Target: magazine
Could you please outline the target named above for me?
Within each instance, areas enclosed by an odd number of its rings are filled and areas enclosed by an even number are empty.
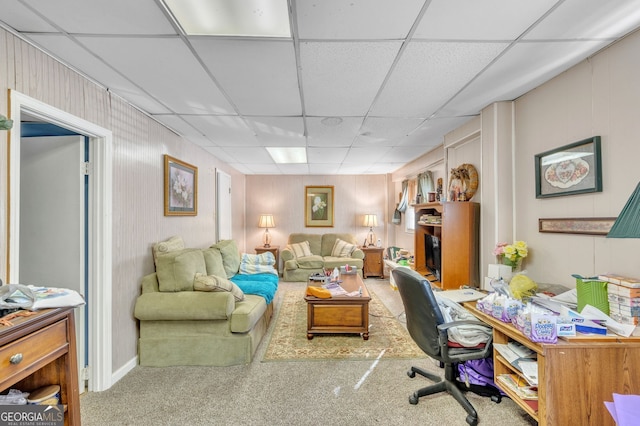
[[[70,289],[17,284],[7,284],[0,287],[0,309],[25,309],[34,311],[42,309],[65,307],[74,307],[84,305],[85,301],[82,295],[75,291]]]

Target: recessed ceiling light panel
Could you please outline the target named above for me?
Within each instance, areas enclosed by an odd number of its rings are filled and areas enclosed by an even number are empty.
[[[288,10],[287,0],[163,0],[169,10],[178,22],[187,35],[235,36],[266,37],[291,37]]]
[[[266,147],[267,150],[276,164],[302,164],[307,162],[306,149],[305,147]]]

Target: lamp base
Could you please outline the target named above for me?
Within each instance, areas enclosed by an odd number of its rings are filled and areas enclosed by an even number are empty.
[[[264,248],[270,248],[271,238],[270,234],[267,227],[263,236],[263,244]]]
[[[372,247],[375,246],[376,236],[371,227],[368,233],[366,241],[368,247]]]

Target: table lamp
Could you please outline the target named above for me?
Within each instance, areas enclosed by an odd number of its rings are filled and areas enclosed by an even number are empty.
[[[367,246],[371,247],[375,245],[376,237],[375,233],[373,231],[373,227],[377,227],[377,215],[373,214],[366,214],[364,218],[364,222],[363,226],[370,228],[366,238]]]
[[[265,232],[263,236],[263,243],[265,248],[269,248],[271,241],[271,237],[269,233],[269,228],[275,228],[275,223],[272,214],[261,214],[259,220],[258,228],[265,228]]]

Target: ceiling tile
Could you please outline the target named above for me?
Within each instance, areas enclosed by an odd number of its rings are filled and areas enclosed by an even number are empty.
[[[17,30],[23,32],[53,32],[57,30],[44,20],[45,19],[23,5],[22,3],[15,0],[0,0],[0,10],[2,10],[2,16],[0,16],[0,21],[7,23],[8,25]]]
[[[395,0],[391,2],[387,0],[351,0],[347,2],[343,0],[300,0],[295,2],[298,21],[298,31],[300,39],[397,39],[406,37],[414,22],[425,0]]]
[[[386,156],[391,149],[387,147],[381,147],[380,149],[360,148],[350,148],[345,158],[343,163],[348,164],[356,164],[361,163],[366,164],[375,162]]]
[[[301,175],[305,175],[310,174],[309,169],[309,164],[278,164],[279,175],[280,174]]]
[[[36,7],[41,14],[68,33],[103,34],[177,34],[154,0],[111,0],[107,1],[99,0],[24,0],[31,6]]]
[[[584,41],[580,42],[534,42],[518,44],[511,49],[503,56],[488,70],[466,88],[441,111],[444,116],[466,114],[472,111],[478,111],[485,106],[499,100],[512,100],[531,90],[574,65],[590,54],[595,52],[604,46],[605,42],[599,41]]]
[[[337,124],[324,124],[323,121],[327,117],[306,117],[307,129],[307,138],[308,146],[313,147],[350,147],[354,139],[357,135],[361,126],[363,119],[362,117],[339,117],[342,121]]]
[[[234,116],[217,116],[195,115],[183,115],[182,118],[200,132],[212,141],[213,144],[223,147],[245,146],[259,146],[258,141],[253,132],[240,117]]]
[[[64,63],[71,65],[103,86],[110,89],[114,93],[141,109],[151,114],[160,114],[170,112],[167,108],[141,89],[121,75],[104,62],[97,58],[84,48],[70,38],[59,34],[31,34],[29,38],[41,46]]]
[[[251,148],[234,146],[236,147],[224,147],[223,149],[225,153],[238,161],[248,165],[249,167],[253,164],[275,164],[266,149],[257,147]]]
[[[323,164],[320,163],[316,164],[309,164],[309,174],[324,175],[330,175],[339,173],[341,167],[339,163],[335,164]]]
[[[237,165],[237,160],[226,152],[222,149],[224,148],[207,146],[202,148],[209,152],[215,156],[220,160],[226,163],[236,163]]]
[[[188,139],[201,146],[214,146],[215,144],[200,131],[192,126],[192,125],[179,116],[173,115],[154,115],[153,117],[158,121],[164,124],[175,132],[188,138]]]
[[[406,136],[411,133],[422,124],[424,120],[420,118],[405,118],[373,117],[369,116],[365,121],[359,135],[374,139],[393,139]]]
[[[620,37],[636,27],[640,19],[640,0],[618,0],[614,2],[597,0],[566,0],[555,10],[529,33],[525,36],[523,40],[563,40],[612,39]]]
[[[136,84],[154,95],[175,113],[230,113],[235,111],[180,38],[113,37],[78,37],[79,41],[92,50],[101,58]]]
[[[485,0],[481,1],[469,0],[432,0],[426,12],[414,33],[414,38],[427,38],[433,40],[514,40],[519,36],[557,2],[557,0]]]
[[[230,97],[240,113],[248,115],[302,115],[293,41],[236,40],[194,37],[189,39],[197,53]]]
[[[306,114],[320,116],[361,116],[367,113],[386,75],[398,52],[400,46],[400,42],[344,42],[314,43],[300,43],[300,59]]]
[[[350,148],[341,148],[331,147],[329,148],[307,148],[308,163],[325,164],[338,164],[342,163],[346,156]]]
[[[411,42],[405,50],[397,66],[372,109],[372,114],[402,117],[429,117],[496,57],[508,45],[504,43],[421,42]]]
[[[258,141],[264,146],[306,146],[306,139],[304,135],[304,122],[302,117],[247,117],[246,120],[253,128],[256,132]]]

